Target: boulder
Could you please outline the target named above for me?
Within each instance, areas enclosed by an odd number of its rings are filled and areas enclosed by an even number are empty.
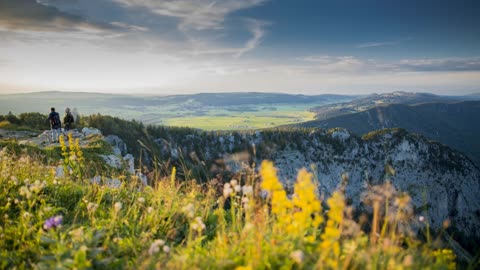
[[[127,147],[125,143],[119,136],[115,135],[109,135],[105,137],[104,140],[113,146],[113,150],[116,155],[125,155],[127,152]]]
[[[134,159],[133,155],[129,154],[128,154],[123,157],[123,158],[127,165],[127,169],[129,173],[134,174],[135,172],[134,163]]]
[[[123,160],[119,157],[115,155],[111,154],[113,155],[99,155],[106,163],[108,165],[111,167],[118,169],[121,169],[123,166]]]
[[[84,136],[94,135],[99,134],[97,135],[102,135],[101,131],[98,129],[94,128],[90,128],[84,127],[81,132],[82,132]]]
[[[64,170],[63,166],[59,166],[55,168],[55,177],[60,178],[64,178],[65,176]]]

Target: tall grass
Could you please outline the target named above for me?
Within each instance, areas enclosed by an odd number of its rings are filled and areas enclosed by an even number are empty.
[[[271,162],[264,162],[259,169],[258,175],[252,170],[250,175],[224,183],[197,184],[194,180],[178,182],[174,171],[170,176],[153,180],[154,186],[141,186],[133,177],[117,188],[94,184],[81,178],[82,174],[74,170],[64,178],[55,178],[54,167],[47,167],[29,156],[13,156],[1,151],[0,159],[0,268],[33,269],[455,269],[455,257],[451,250],[434,247],[433,243],[419,241],[411,227],[412,211],[408,195],[397,192],[390,184],[373,187],[363,200],[373,208],[373,218],[354,218],[341,189],[335,192],[325,201],[320,200],[311,174],[304,170],[300,170],[292,195],[287,193],[278,179],[275,168]],[[78,168],[72,162],[84,162],[74,142],[71,149],[64,149],[65,166]],[[76,153],[76,158],[71,158],[71,153]]]

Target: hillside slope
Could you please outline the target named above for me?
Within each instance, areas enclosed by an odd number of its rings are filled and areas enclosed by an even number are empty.
[[[362,112],[339,116],[324,120],[317,120],[299,124],[298,126],[305,127],[313,127],[328,128],[341,127],[346,128],[352,132],[360,135],[368,132],[385,128],[403,128],[409,131],[423,135],[431,139],[436,140],[463,152],[473,159],[478,166],[480,163],[480,128],[480,101],[466,101],[468,102],[448,103],[430,103],[410,106],[399,104],[384,106],[379,106]]]

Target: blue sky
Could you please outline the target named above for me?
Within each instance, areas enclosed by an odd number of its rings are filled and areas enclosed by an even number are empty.
[[[464,94],[480,91],[480,1],[468,0],[204,0],[0,0],[0,74],[0,93],[42,91],[49,90],[168,94],[204,92],[249,91],[282,92],[310,94],[331,93],[355,94],[360,93],[403,91],[425,91],[444,94]]]

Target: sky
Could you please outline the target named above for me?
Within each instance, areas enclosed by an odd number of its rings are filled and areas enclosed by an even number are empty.
[[[480,1],[476,0],[0,0],[0,94],[9,93],[45,91],[76,91],[133,94],[182,94],[204,92],[238,92],[249,91],[318,94],[328,93],[351,94],[383,93],[396,91],[429,92],[440,94],[464,94],[480,92]]]

